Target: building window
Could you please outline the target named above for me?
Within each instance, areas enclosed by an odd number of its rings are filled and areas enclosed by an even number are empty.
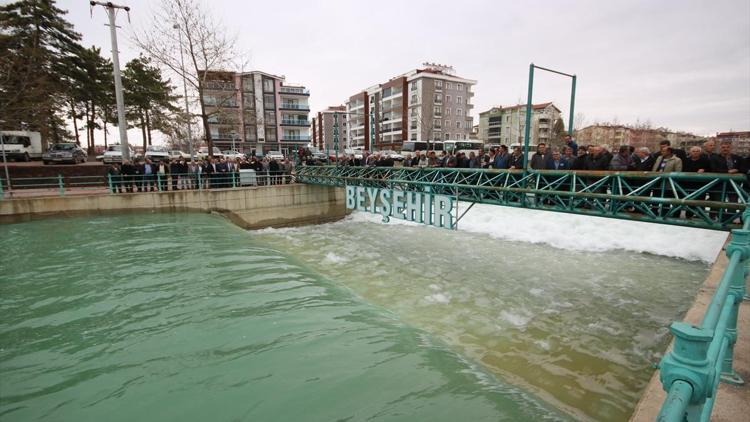
[[[266,136],[266,140],[271,142],[275,142],[277,140],[276,135],[276,128],[274,127],[266,127],[265,130]]]
[[[437,89],[441,89],[443,85],[442,81],[440,80],[435,80],[434,82],[436,90]]]
[[[266,111],[264,114],[265,124],[268,125],[275,125],[276,123],[276,118],[275,111]]]
[[[462,91],[463,89],[463,84],[459,83],[457,83],[457,90]]]
[[[411,82],[410,85],[410,90],[412,91],[416,91],[417,89],[417,87],[416,82]]]
[[[417,129],[417,120],[411,120],[410,127],[410,128],[414,130]]]
[[[410,140],[415,141],[417,140],[417,134],[415,133],[411,133],[410,136]]]
[[[263,88],[264,92],[270,92],[270,93],[274,92],[274,80],[265,78],[263,80]]]
[[[450,128],[450,124],[451,124],[450,120],[445,120],[445,125],[446,129],[449,129]]]
[[[451,99],[451,96],[450,95],[446,95],[446,102],[449,103],[450,103]]]
[[[460,128],[459,129],[462,127],[461,122],[462,121],[456,121],[456,128]]]
[[[446,82],[446,89],[452,89],[452,84],[450,82]]]
[[[438,129],[442,128],[441,127],[441,120],[437,119],[434,119],[433,124],[433,128]]]
[[[411,100],[410,103],[412,104],[416,104],[417,102],[417,96],[418,95],[414,94],[411,96]]]
[[[449,133],[445,133],[444,135],[444,139],[447,141],[448,140],[450,140],[450,135]]]
[[[267,94],[265,95],[264,96],[264,108],[267,109],[275,109],[275,96],[272,94]],[[293,100],[290,100],[290,104],[291,102]]]
[[[510,116],[506,116],[506,123],[510,122]]]
[[[457,109],[456,114],[458,116],[462,117],[464,116],[463,111],[462,109]]]
[[[437,116],[441,116],[442,112],[442,107],[438,106],[435,106],[433,110],[434,115]]]
[[[461,96],[457,96],[457,102],[458,104],[462,104],[462,98]]]
[[[438,93],[436,93],[434,97],[434,101],[437,105],[438,104],[442,103],[442,94]]]
[[[451,110],[450,108],[446,108],[446,116],[452,115],[451,114]]]
[[[244,130],[245,132],[244,137],[246,142],[247,141],[256,141],[257,137],[257,128],[254,126],[245,126]]]

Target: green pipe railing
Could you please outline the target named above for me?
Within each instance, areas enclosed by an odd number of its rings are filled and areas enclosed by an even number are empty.
[[[295,176],[285,173],[271,174],[267,172],[248,173],[240,172],[231,173],[216,173],[212,175],[200,173],[152,174],[149,178],[142,175],[65,176],[59,175],[52,177],[11,177],[12,191],[8,189],[8,181],[0,177],[0,200],[6,200],[18,197],[53,196],[64,196],[71,193],[98,193],[105,194],[172,191],[173,190],[191,190],[220,189],[295,183]]]
[[[661,422],[696,421],[706,421],[710,420],[720,381],[734,385],[743,385],[744,381],[733,368],[734,347],[737,339],[737,323],[739,307],[746,292],[746,283],[750,258],[750,209],[743,213],[743,227],[732,231],[732,238],[726,249],[729,261],[700,325],[695,326],[682,322],[674,322],[669,328],[675,338],[672,351],[664,356],[659,366],[662,385],[668,394],[657,420]]]
[[[423,191],[428,188],[435,194],[450,195],[461,201],[517,207],[702,228],[725,230],[740,227],[738,221],[748,202],[745,175],[718,174],[586,171],[544,171],[530,170],[525,174],[520,170],[489,170],[483,169],[307,166],[298,169],[298,180],[303,183],[333,186],[394,187],[403,190]]]

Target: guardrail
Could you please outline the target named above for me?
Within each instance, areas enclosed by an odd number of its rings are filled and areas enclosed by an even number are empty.
[[[295,183],[295,175],[282,173],[272,174],[268,172],[257,173],[253,170],[242,169],[238,172],[209,174],[203,173],[192,173],[137,175],[72,176],[21,178],[11,177],[9,184],[5,178],[0,178],[0,200],[29,197],[60,196],[95,193],[106,194],[148,192],[160,192],[173,190],[197,190],[264,186]]]
[[[657,420],[662,422],[695,421],[706,421],[710,420],[720,381],[730,384],[739,385],[745,383],[733,369],[734,346],[737,339],[737,322],[739,306],[746,292],[746,280],[750,258],[750,210],[743,213],[743,229],[732,230],[732,238],[726,250],[729,261],[700,326],[694,326],[684,322],[673,322],[669,329],[675,337],[673,350],[664,357],[660,364],[660,378],[663,387],[668,393]]]
[[[387,167],[309,166],[297,169],[299,181],[305,183],[338,186],[354,185],[368,187],[385,187],[423,192],[427,187],[435,194],[454,196],[458,200],[473,203],[482,203],[659,223],[724,230],[741,227],[737,221],[745,210],[749,199],[744,175],[719,174],[588,171],[529,170],[526,174],[521,170]]]

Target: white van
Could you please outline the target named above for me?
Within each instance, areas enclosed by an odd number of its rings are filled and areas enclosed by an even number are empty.
[[[1,151],[4,150],[7,159],[11,159],[25,161],[29,161],[32,159],[41,159],[42,153],[41,136],[39,132],[21,131],[2,131],[0,134],[2,137],[2,143],[0,146],[0,158],[2,155]]]

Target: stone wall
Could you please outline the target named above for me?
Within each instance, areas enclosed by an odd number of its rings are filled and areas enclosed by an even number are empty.
[[[328,222],[343,218],[346,214],[344,189],[340,188],[299,184],[195,191],[195,190],[107,195],[95,195],[17,199],[0,201],[0,223],[11,223],[47,217],[82,215],[99,215],[134,212],[186,212],[216,212],[221,213],[243,228],[254,229],[269,227],[281,227]]]

